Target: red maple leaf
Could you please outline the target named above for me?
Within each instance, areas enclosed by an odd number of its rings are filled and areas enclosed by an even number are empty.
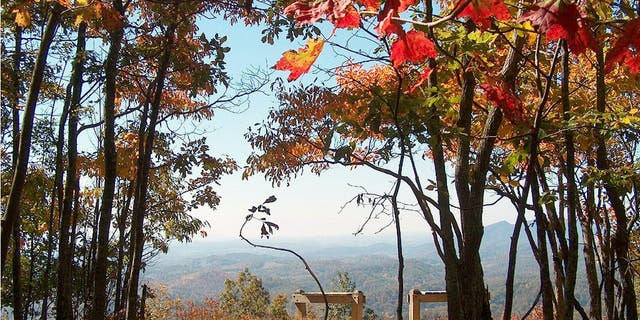
[[[351,5],[345,9],[341,18],[337,18],[334,20],[332,22],[336,28],[358,28],[360,25],[360,17],[359,13],[356,8],[352,5]]]
[[[625,64],[629,69],[631,73],[636,73],[640,72],[640,18],[636,18],[625,23],[623,30],[622,36],[616,40],[611,50],[607,54],[605,64],[605,72],[610,72],[614,68],[616,64]]]
[[[494,105],[500,109],[508,120],[516,126],[525,122],[524,113],[524,109],[522,101],[517,97],[513,93],[506,85],[496,86],[489,83],[480,84],[480,88],[484,90],[486,96]]]
[[[390,10],[385,18],[383,18],[375,28],[375,29],[381,37],[391,34],[395,34],[400,35],[404,34],[402,27],[398,22],[393,20],[393,18],[398,16],[394,10]]]
[[[312,24],[326,16],[326,19],[333,23],[338,28],[359,27],[360,23],[360,19],[355,8],[350,0],[328,0],[324,1],[302,0],[298,0],[286,7],[283,12],[287,15],[293,15],[298,25]]]
[[[391,55],[390,57],[395,67],[397,67],[406,61],[418,63],[423,61],[428,57],[434,58],[437,56],[437,52],[432,41],[428,39],[422,31],[411,30],[405,34],[401,34],[398,39],[391,47]]]
[[[533,26],[537,26],[539,31],[546,34],[548,40],[565,39],[570,49],[577,54],[584,53],[587,48],[596,49],[597,47],[589,26],[589,19],[580,10],[576,3],[568,3],[564,0],[552,0],[545,3],[541,6],[533,6],[531,11],[522,16],[520,20],[530,20]]]
[[[299,51],[290,50],[284,53],[279,61],[275,64],[274,68],[277,70],[289,71],[291,72],[287,80],[289,81],[293,81],[300,77],[303,74],[308,72],[311,66],[315,61],[321,52],[323,47],[324,41],[319,38],[317,39],[309,39],[305,47],[298,50]]]
[[[501,0],[471,0],[468,4],[456,17],[468,17],[479,26],[481,30],[485,30],[491,27],[491,16],[499,20],[509,20],[511,16],[505,3]],[[466,2],[461,0],[460,3]]]
[[[404,32],[404,31],[399,23],[392,19],[399,17],[399,14],[407,10],[408,7],[414,4],[417,0],[387,0],[383,8],[378,14],[378,18],[379,24],[375,29],[381,37],[393,33],[398,34],[400,37]]]

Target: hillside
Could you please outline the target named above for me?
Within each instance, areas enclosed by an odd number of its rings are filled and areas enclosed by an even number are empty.
[[[239,242],[222,244],[200,243],[188,250],[183,247],[174,254],[163,257],[146,270],[145,281],[163,283],[168,286],[170,293],[176,297],[198,301],[207,296],[217,296],[223,288],[225,278],[235,278],[238,272],[247,267],[251,273],[263,279],[265,287],[273,294],[278,293],[289,295],[297,289],[317,291],[315,284],[305,271],[301,263],[293,257],[267,250],[247,248]],[[303,254],[319,277],[326,289],[333,288],[332,280],[338,271],[347,271],[359,290],[363,291],[367,297],[367,305],[379,314],[392,314],[395,309],[397,262],[395,244],[388,242],[357,246],[338,245],[329,243],[324,245],[303,240],[287,244]],[[493,314],[500,315],[504,299],[504,283],[512,225],[502,222],[487,227],[481,253],[483,260],[486,281],[491,292]],[[421,243],[409,240],[405,249],[405,284],[406,292],[413,288],[424,290],[444,290],[444,268],[436,254],[433,245],[425,241]],[[528,309],[538,290],[536,264],[526,243],[520,242],[517,269],[515,312],[522,313]],[[445,307],[427,306],[437,312]]]

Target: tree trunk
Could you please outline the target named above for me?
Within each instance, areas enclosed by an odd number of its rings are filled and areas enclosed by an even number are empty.
[[[507,272],[505,284],[505,302],[502,320],[511,320],[511,317],[513,305],[514,287],[518,244],[522,225],[525,221],[525,208],[524,204],[520,204],[517,206],[518,214],[511,238],[510,245],[507,268]],[[528,187],[525,187],[525,193],[528,192]]]
[[[91,238],[89,248],[87,254],[86,264],[84,267],[85,274],[85,278],[87,282],[86,288],[84,289],[85,295],[88,299],[88,300],[92,301],[95,293],[94,286],[94,278],[95,270],[94,270],[96,258],[97,244],[97,240],[98,232],[95,232],[98,229],[100,212],[100,199],[97,199],[93,212],[94,210],[93,220],[89,221],[88,218],[84,229],[91,228],[94,232],[91,232]],[[101,186],[101,181],[97,180],[97,187]],[[101,141],[97,142],[100,146]]]
[[[132,215],[131,231],[132,235],[131,246],[131,266],[128,286],[127,297],[126,320],[133,320],[137,318],[137,305],[139,274],[142,262],[142,258],[144,243],[144,236],[143,231],[147,191],[155,133],[155,129],[161,104],[161,100],[166,73],[169,65],[169,61],[173,48],[174,32],[177,25],[173,24],[166,30],[164,50],[159,65],[155,81],[155,89],[150,112],[148,119],[149,124],[144,135],[140,135],[140,140],[136,192]],[[140,127],[143,128],[146,117],[144,113],[141,117],[141,122]]]
[[[12,117],[12,169],[15,170],[17,166],[18,157],[20,142],[19,136],[20,134],[20,122],[19,118],[21,90],[20,79],[20,75],[22,51],[22,35],[23,29],[20,27],[16,27],[15,40],[15,51],[13,57],[13,71],[11,75],[12,79],[12,92],[10,92]]]
[[[537,244],[537,249],[536,256],[539,266],[539,274],[542,296],[542,300],[543,316],[544,320],[554,320],[554,301],[553,286],[551,280],[549,267],[547,243],[546,240],[548,229],[548,222],[539,203],[540,198],[539,191],[539,187],[535,171],[537,159],[537,152],[533,152],[529,155],[531,158],[529,165],[535,167],[528,170],[532,175],[527,174],[527,179],[531,179],[531,183],[532,199],[534,208],[536,224]],[[537,141],[530,143],[537,146]],[[535,132],[532,136],[537,135]],[[532,140],[536,140],[534,137]]]
[[[13,58],[14,66],[14,71],[12,74],[13,92],[11,92],[12,124],[12,169],[15,170],[18,162],[19,142],[19,130],[20,124],[19,115],[20,105],[19,107],[20,91],[20,79],[19,74],[21,57],[22,27],[16,27],[15,41],[16,45]],[[13,234],[12,279],[13,303],[14,320],[23,320],[22,313],[21,270],[21,245],[20,222],[16,221]]]
[[[123,308],[123,284],[126,284],[126,281],[123,281],[123,277],[126,272],[123,272],[125,254],[126,236],[126,220],[129,210],[130,203],[133,196],[134,186],[134,182],[130,182],[128,186],[124,205],[123,205],[118,218],[118,242],[117,246],[118,254],[117,266],[116,267],[117,273],[115,293],[115,309],[116,313]]]
[[[74,250],[76,246],[77,232],[77,223],[80,211],[81,204],[80,201],[80,188],[79,179],[76,178],[74,188],[74,197],[73,214],[71,223],[70,242],[70,246]],[[80,312],[84,311],[86,317],[86,305],[88,304],[83,301],[76,300],[74,309],[76,313],[80,314]],[[77,280],[82,279],[81,277],[74,272],[72,272],[71,279],[72,283],[77,284]],[[73,261],[75,253],[72,249],[71,254],[71,258]],[[76,286],[76,292],[79,290]]]
[[[19,147],[16,165],[5,213],[2,218],[0,235],[1,237],[1,268],[4,269],[8,248],[13,231],[13,227],[19,219],[19,213],[22,195],[26,178],[30,152],[32,132],[36,106],[43,79],[49,49],[55,35],[56,29],[60,21],[61,15],[63,8],[57,1],[53,1],[53,8],[50,12],[41,42],[31,78],[31,82],[24,111]]]
[[[637,303],[633,279],[633,275],[629,267],[629,234],[627,213],[622,198],[623,194],[618,185],[609,178],[610,173],[607,172],[610,167],[608,161],[608,153],[605,138],[603,132],[604,129],[602,123],[596,123],[595,130],[595,136],[597,141],[596,160],[597,167],[600,171],[605,172],[604,179],[604,187],[607,193],[608,199],[614,212],[616,222],[616,226],[613,241],[613,248],[615,252],[615,260],[618,266],[617,270],[619,274],[622,293],[622,308],[620,317],[627,319],[637,319],[638,315]],[[604,56],[601,47],[596,52],[597,65],[596,76],[596,107],[598,112],[602,113],[606,112],[606,86],[604,76]]]
[[[92,319],[100,320],[105,318],[106,306],[107,258],[109,254],[109,237],[116,178],[117,156],[115,142],[115,115],[116,81],[118,70],[118,63],[124,34],[122,29],[109,33],[110,46],[105,65],[105,99],[103,108],[104,130],[104,151],[105,173],[98,228],[96,259],[94,266],[94,295],[92,311]],[[112,2],[115,9],[122,14],[124,11],[121,0],[117,0]]]
[[[24,314],[23,318],[26,319],[28,315],[28,312],[34,313],[34,309],[33,306],[34,302],[33,295],[33,285],[34,281],[33,281],[35,273],[35,265],[36,259],[30,258],[29,261],[29,274],[26,287],[27,291],[26,298],[27,296],[27,303],[24,307],[23,315]],[[35,254],[36,244],[35,237],[31,237],[30,241],[29,256],[34,258]]]
[[[566,154],[566,159],[564,172],[567,180],[567,215],[568,251],[565,257],[565,275],[564,292],[565,300],[564,318],[568,320],[573,319],[574,305],[576,300],[574,293],[576,283],[578,256],[578,240],[577,221],[578,199],[577,186],[575,178],[575,148],[572,130],[566,130],[564,135]],[[564,51],[562,65],[562,111],[564,121],[568,124],[570,118],[571,106],[569,98],[569,52],[566,41],[562,41],[563,51]]]
[[[52,190],[52,199],[47,218],[48,229],[46,244],[47,251],[45,264],[41,282],[43,292],[46,292],[41,307],[41,320],[46,320],[48,315],[49,296],[50,292],[49,287],[53,256],[55,239],[53,230],[57,224],[55,220],[55,212],[61,213],[63,200],[63,176],[64,166],[63,161],[64,133],[68,112],[68,105],[70,98],[71,83],[67,89],[68,95],[58,125],[58,138],[56,142],[55,168],[54,179],[54,184]]]
[[[453,228],[453,224],[456,223],[450,208],[448,185],[448,179],[446,171],[446,162],[444,158],[444,151],[442,147],[442,139],[440,130],[439,119],[433,119],[432,124],[428,126],[429,133],[432,137],[433,142],[431,146],[434,156],[434,164],[436,176],[436,188],[437,188],[440,217],[441,236],[444,256],[445,272],[445,285],[448,297],[448,317],[453,320],[458,319],[463,319],[463,308],[461,307],[460,292],[461,288],[458,265],[460,264],[454,242]]]
[[[462,319],[462,310],[460,307],[459,292],[460,292],[458,272],[458,255],[455,248],[454,229],[453,225],[456,221],[451,212],[448,188],[448,179],[446,171],[446,163],[444,156],[442,145],[441,126],[437,114],[436,106],[433,106],[431,111],[433,115],[431,121],[427,121],[427,131],[432,138],[429,145],[433,152],[433,162],[435,170],[436,179],[437,199],[439,206],[440,239],[442,240],[442,253],[441,257],[445,266],[445,286],[448,297],[448,315],[449,319]],[[424,22],[432,22],[434,13],[432,1],[425,1],[423,3],[425,10]],[[435,89],[438,85],[437,72],[431,72],[427,80],[428,86]],[[427,60],[428,68],[435,70],[437,66],[437,60],[430,58]],[[434,36],[432,31],[428,30],[429,37],[433,38]],[[434,242],[439,240],[434,237]]]
[[[400,186],[402,182],[400,178],[398,178],[391,198],[395,231],[396,235],[397,256],[398,260],[397,281],[398,288],[397,291],[396,316],[396,320],[403,320],[403,315],[404,287],[404,259],[402,241],[402,236],[400,220],[400,212],[398,206],[398,197]],[[402,170],[404,161],[405,147],[404,142],[401,142],[402,153],[398,167],[398,176],[402,176]],[[397,124],[397,112],[394,112],[394,116]],[[400,133],[400,139],[404,139],[404,134]],[[401,127],[397,126],[398,130]]]
[[[590,318],[597,320],[601,320],[602,316],[601,293],[598,279],[595,254],[596,247],[594,236],[594,228],[593,223],[596,213],[596,209],[593,188],[593,186],[587,186],[587,196],[585,200],[586,206],[586,210],[583,214],[581,221],[584,244],[583,250],[585,263],[586,273],[590,301]]]
[[[14,227],[13,242],[12,273],[12,282],[13,304],[13,320],[23,320],[23,296],[22,292],[21,269],[21,244],[20,225],[19,220]]]
[[[72,90],[71,97],[69,103],[69,113],[67,159],[66,179],[65,184],[60,226],[59,255],[57,303],[57,319],[69,319],[73,318],[72,288],[73,280],[73,251],[75,246],[74,235],[70,230],[72,227],[72,217],[74,213],[74,201],[78,195],[77,194],[77,144],[78,113],[82,89],[85,58],[85,36],[87,27],[86,23],[80,23],[78,30],[78,35],[76,51],[71,78]]]

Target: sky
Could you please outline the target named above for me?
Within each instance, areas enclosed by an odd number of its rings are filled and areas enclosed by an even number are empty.
[[[208,235],[205,241],[227,240],[238,236],[238,232],[250,207],[258,204],[273,194],[279,199],[270,205],[272,213],[271,219],[281,227],[275,236],[287,238],[306,237],[343,236],[352,234],[359,229],[369,212],[369,208],[359,208],[352,204],[341,211],[341,207],[361,191],[356,186],[365,186],[369,192],[384,193],[392,187],[393,179],[373,172],[365,168],[353,169],[335,166],[318,177],[308,171],[285,187],[275,188],[259,174],[241,181],[241,172],[224,177],[216,190],[221,197],[221,203],[217,209],[199,208],[193,214],[210,222],[211,228],[206,230]],[[216,33],[229,36],[226,44],[232,49],[226,56],[228,73],[234,78],[238,78],[249,69],[261,68],[265,71],[275,64],[284,51],[305,46],[302,41],[292,43],[282,38],[272,46],[261,42],[261,27],[245,27],[242,23],[232,26],[225,22],[207,21],[200,29],[209,35]],[[241,113],[218,111],[212,120],[201,124],[208,129],[207,139],[215,155],[227,154],[235,158],[242,167],[251,151],[249,143],[243,138],[248,127],[265,119],[271,107],[278,106],[273,94],[256,94],[242,107],[247,109]],[[403,212],[400,220],[404,233],[431,233],[428,226],[417,212]],[[486,210],[485,223],[489,224],[504,220],[513,221],[511,205],[502,203]],[[345,58],[335,56],[331,49],[326,48],[315,64],[327,67],[337,66]],[[389,217],[385,216],[369,223],[362,233],[371,235],[390,222]],[[312,81],[316,76],[312,73],[301,76],[301,81]],[[259,237],[259,224],[246,230]],[[287,72],[275,71],[271,78],[288,76]],[[338,29],[337,37],[348,36],[350,31]],[[394,233],[391,227],[381,232],[380,237]],[[407,202],[412,202],[409,197],[405,197]],[[408,195],[407,190],[403,190],[404,195]]]

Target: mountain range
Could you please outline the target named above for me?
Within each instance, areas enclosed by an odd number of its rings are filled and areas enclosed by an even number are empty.
[[[168,254],[158,258],[145,269],[144,281],[152,283],[163,283],[173,297],[199,302],[205,297],[217,297],[224,288],[224,279],[235,279],[238,273],[246,268],[253,274],[261,278],[264,286],[272,295],[279,293],[289,296],[298,289],[309,291],[319,291],[299,260],[286,253],[252,247],[242,241],[207,242],[203,241],[186,244],[176,244],[171,247]],[[273,239],[260,239],[261,243],[293,249],[307,260],[327,291],[331,291],[336,286],[333,282],[338,272],[348,272],[350,279],[356,283],[356,288],[366,295],[367,306],[380,315],[394,315],[397,289],[397,249],[393,238],[375,237],[333,237],[324,239],[313,238],[281,240]],[[437,254],[429,233],[423,235],[407,235],[403,241],[403,251],[405,259],[405,295],[413,288],[424,290],[444,290],[444,266]],[[491,293],[491,302],[494,315],[501,315],[504,302],[504,287],[510,242],[513,226],[506,221],[486,226],[480,252],[482,259],[486,282]],[[515,314],[522,314],[529,309],[539,290],[538,268],[525,237],[521,236],[519,241],[515,289],[514,310]],[[446,309],[442,304],[424,305],[423,315],[440,314]],[[579,300],[586,301],[587,297],[579,287],[587,285],[579,275],[577,294]]]

